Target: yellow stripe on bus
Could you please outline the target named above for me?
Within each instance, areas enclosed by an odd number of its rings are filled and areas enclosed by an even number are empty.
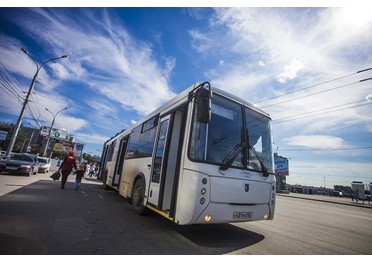
[[[155,208],[149,205],[146,206],[146,207],[159,214],[167,218],[168,219],[173,221],[175,219],[170,217],[171,216],[168,216],[170,215],[162,211],[158,210]]]

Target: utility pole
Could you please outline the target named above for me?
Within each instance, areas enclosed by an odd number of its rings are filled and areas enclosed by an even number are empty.
[[[51,61],[63,58],[67,58],[67,55],[63,55],[60,57],[50,59],[44,62],[39,66],[37,62],[33,59],[31,55],[29,55],[27,51],[23,48],[20,49],[25,53],[33,60],[37,67],[37,70],[33,78],[24,102],[18,119],[14,130],[6,153],[4,156],[9,157],[12,151],[19,131],[22,121],[24,113],[26,107],[35,84],[38,75],[41,68],[47,63]]]

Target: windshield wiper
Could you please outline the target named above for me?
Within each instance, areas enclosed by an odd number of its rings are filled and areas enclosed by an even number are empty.
[[[263,172],[263,176],[267,177],[268,175],[269,177],[269,173],[267,169],[263,163],[263,162],[256,151],[252,146],[249,146],[249,150],[250,148],[254,154],[256,158],[259,162],[262,170]]]
[[[223,158],[222,164],[219,169],[219,170],[223,170],[223,171],[228,169],[232,164],[239,153],[244,149],[246,145],[245,143],[240,143],[242,144],[238,144],[232,149],[233,150],[229,152],[224,159]]]

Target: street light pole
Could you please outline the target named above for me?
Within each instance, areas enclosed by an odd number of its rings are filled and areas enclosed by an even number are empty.
[[[26,107],[33,89],[38,75],[41,68],[47,63],[51,61],[63,58],[67,58],[67,55],[63,55],[60,57],[50,59],[44,62],[39,66],[38,64],[27,51],[23,48],[20,49],[25,53],[33,60],[37,67],[37,70],[33,78],[26,97],[24,102],[18,119],[9,144],[7,150],[6,155],[4,156],[9,157],[13,149],[19,130],[21,125],[24,113]]]
[[[65,108],[59,111],[55,114],[52,113],[54,112],[51,112],[48,108],[44,108],[53,115],[53,118],[51,126],[49,130],[48,136],[45,148],[43,154],[44,158],[46,155],[47,149],[49,145],[51,133],[52,129],[54,125],[55,119],[58,114],[58,113],[62,112],[62,111],[67,109],[68,107]]]
[[[34,135],[35,129],[34,125],[33,127],[28,121],[28,124],[32,126],[32,132],[27,145],[26,148],[26,153],[28,153],[28,149],[30,146]]]

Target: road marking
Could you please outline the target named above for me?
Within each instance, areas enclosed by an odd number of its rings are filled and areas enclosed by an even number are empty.
[[[98,196],[102,199],[104,199],[102,195],[98,194]]]

